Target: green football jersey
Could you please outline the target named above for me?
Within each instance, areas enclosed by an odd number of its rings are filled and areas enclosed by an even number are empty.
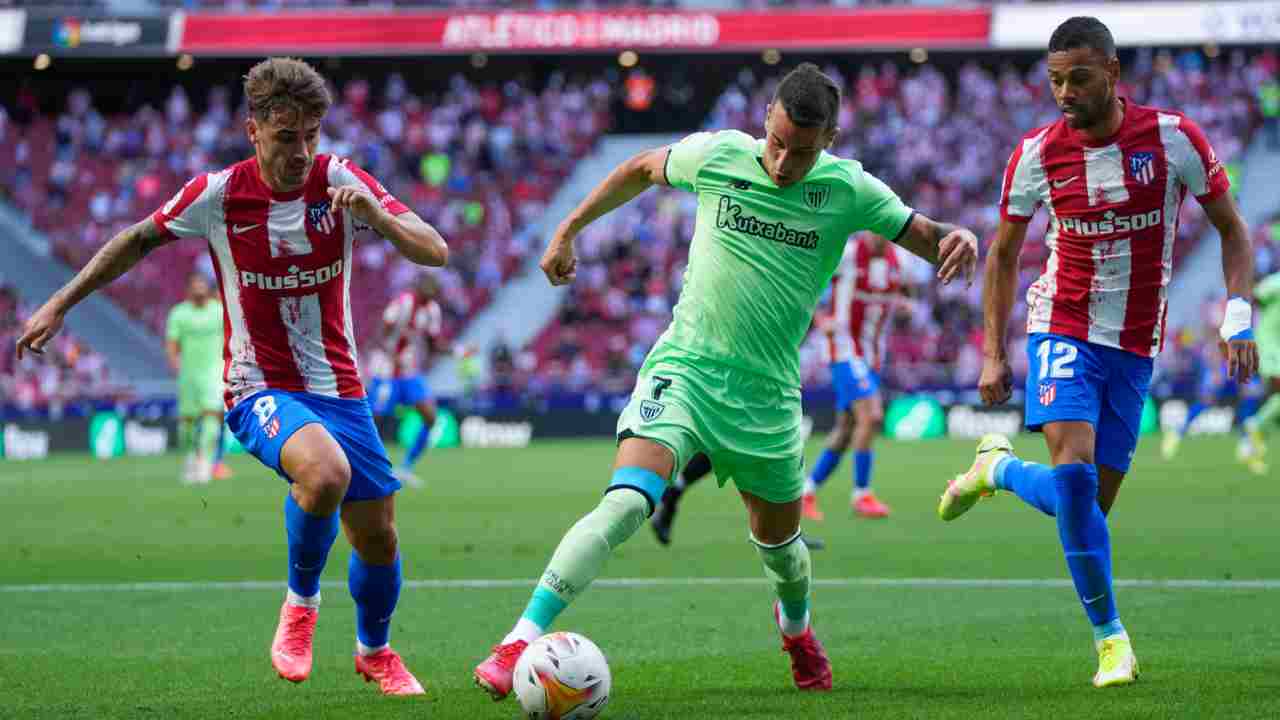
[[[779,189],[762,166],[764,142],[738,131],[696,133],[671,146],[664,171],[670,185],[697,193],[696,225],[682,290],[670,325],[656,344],[655,354],[669,348],[686,351],[796,387],[800,386],[799,348],[809,328],[817,304],[838,265],[849,235],[866,229],[893,240],[900,235],[913,213],[885,184],[864,171],[860,163],[823,152],[809,173],[798,183]]]
[[[188,301],[181,302],[171,310],[167,320],[166,339],[177,342],[180,350],[180,371],[184,377],[202,376],[208,373],[220,373],[223,363],[224,330],[222,308],[219,302],[211,299],[199,307]]]
[[[1280,342],[1280,273],[1273,273],[1262,280],[1254,290],[1254,298],[1261,308],[1256,329],[1256,334],[1260,342],[1268,345]]]

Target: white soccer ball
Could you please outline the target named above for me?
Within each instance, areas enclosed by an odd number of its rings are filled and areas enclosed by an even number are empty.
[[[584,636],[569,632],[555,632],[539,638],[524,651],[516,664],[513,681],[515,692],[527,720],[588,720],[596,717],[607,703],[611,689],[611,675],[606,659],[598,647]]]

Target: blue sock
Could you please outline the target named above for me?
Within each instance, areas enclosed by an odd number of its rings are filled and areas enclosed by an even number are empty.
[[[427,448],[430,435],[431,425],[424,423],[411,447],[405,457],[403,464],[405,468],[412,468],[423,453]]]
[[[215,465],[221,462],[224,456],[225,444],[225,435],[226,427],[225,422],[220,422],[218,431],[216,444],[214,449],[213,462]]]
[[[553,592],[539,585],[535,590],[521,617],[532,622],[542,629],[549,628],[557,616],[567,607],[567,603]]]
[[[1191,405],[1187,412],[1186,418],[1179,431],[1179,435],[1185,436],[1193,422],[1207,407],[1204,403],[1196,402]]]
[[[872,465],[873,465],[873,451],[869,449],[865,450],[857,450],[854,454],[854,484],[856,490],[866,490],[870,485]]]
[[[994,475],[995,484],[999,489],[1012,492],[1033,507],[1052,517],[1056,515],[1058,503],[1058,492],[1051,467],[1042,464],[1023,461],[1015,457],[1011,456],[997,465]]]
[[[331,516],[323,517],[309,514],[298,505],[290,493],[286,495],[284,511],[288,548],[289,569],[288,586],[296,594],[303,597],[311,597],[319,593],[319,582],[329,552],[337,535],[339,526],[339,515],[336,511]]]
[[[831,474],[838,466],[842,459],[842,454],[825,447],[815,465],[810,477],[813,483],[817,487],[821,487],[827,480]]]
[[[1112,585],[1109,531],[1103,513],[1097,502],[1098,478],[1096,465],[1081,463],[1056,466],[1052,472],[1058,492],[1057,518],[1060,538],[1074,585],[1092,625],[1100,631],[1118,619]]]
[[[354,550],[350,555],[348,586],[356,605],[356,617],[357,637],[360,643],[369,648],[379,648],[388,644],[391,625],[390,621],[397,604],[402,584],[401,560],[398,554],[392,565],[367,565]]]

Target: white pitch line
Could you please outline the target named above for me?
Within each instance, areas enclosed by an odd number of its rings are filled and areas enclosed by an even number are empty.
[[[0,593],[172,592],[231,590],[284,590],[284,581],[197,581],[187,582],[90,583],[0,585]],[[1069,579],[923,578],[820,578],[813,581],[817,586],[835,587],[976,588],[1070,588],[1072,583]],[[1229,590],[1280,590],[1280,579],[1230,580],[1188,579],[1118,579],[1114,583],[1116,587],[1129,588]],[[592,586],[619,588],[666,586],[755,586],[767,584],[763,578],[609,578],[596,580]],[[477,589],[530,588],[536,583],[528,579],[429,579],[404,581],[403,587],[417,589]],[[335,588],[346,587],[345,581],[324,581],[321,586]]]

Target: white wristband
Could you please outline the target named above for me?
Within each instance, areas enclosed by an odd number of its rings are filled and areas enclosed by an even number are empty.
[[[1240,339],[1248,339],[1252,337],[1252,311],[1251,304],[1246,300],[1240,297],[1233,297],[1227,302],[1219,337],[1224,341]]]

